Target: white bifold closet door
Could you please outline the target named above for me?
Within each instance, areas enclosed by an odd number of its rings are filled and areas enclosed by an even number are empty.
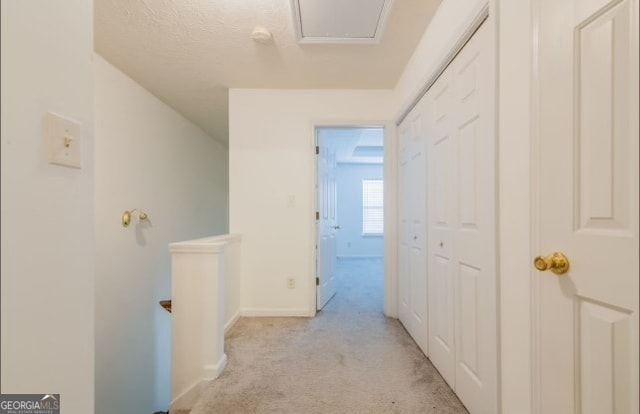
[[[495,413],[497,409],[496,256],[496,185],[495,127],[492,95],[492,58],[488,24],[483,24],[424,97],[426,109],[429,192],[428,218],[429,346],[431,360],[472,414]]]
[[[400,298],[399,317],[404,326],[425,354],[428,354],[427,279],[426,234],[426,159],[425,136],[421,127],[421,112],[415,107],[399,130],[399,192],[400,196],[399,205],[400,238],[399,253],[399,288]]]
[[[497,410],[496,222],[496,170],[492,51],[488,24],[483,24],[409,114],[399,128],[399,176],[400,228],[399,265],[400,319],[409,332],[472,414],[494,414]]]

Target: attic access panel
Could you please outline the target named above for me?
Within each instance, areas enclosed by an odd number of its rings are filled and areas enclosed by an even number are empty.
[[[356,44],[379,43],[390,11],[393,0],[291,0],[295,31],[299,43],[306,44],[312,43],[319,44],[323,43],[334,44],[341,43]]]

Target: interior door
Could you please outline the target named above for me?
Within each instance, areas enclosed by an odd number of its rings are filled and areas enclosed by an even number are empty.
[[[338,227],[337,223],[336,176],[335,172],[336,164],[336,150],[323,144],[318,136],[317,173],[318,180],[317,185],[317,206],[318,218],[317,222],[318,230],[317,250],[316,295],[317,310],[321,310],[335,294],[337,290],[336,267],[336,231]]]
[[[431,88],[426,96],[430,127],[427,135],[429,179],[429,209],[428,222],[429,258],[428,263],[429,279],[429,340],[430,358],[450,387],[455,388],[454,299],[454,279],[453,236],[457,206],[455,195],[456,184],[455,171],[456,154],[454,146],[452,111],[452,77],[450,71],[445,71]]]
[[[409,217],[409,233],[410,301],[410,328],[412,336],[424,353],[428,355],[427,283],[426,226],[427,209],[426,205],[427,179],[425,138],[422,129],[423,105],[419,103],[415,109],[415,113],[410,114],[410,141],[408,157],[409,161],[410,205],[408,209]]]
[[[399,128],[399,226],[400,230],[399,247],[399,318],[409,333],[424,353],[428,356],[427,278],[426,235],[426,152],[424,135],[421,128],[422,112],[421,105],[417,105]]]
[[[452,114],[456,156],[454,176],[457,180],[455,199],[457,203],[453,244],[455,249],[454,273],[455,297],[455,311],[456,393],[473,414],[491,414],[497,412],[497,350],[496,227],[496,144],[494,103],[490,96],[494,84],[492,66],[493,57],[490,32],[491,25],[484,23],[474,34],[452,63],[451,70],[455,80],[452,97],[455,110]]]
[[[471,413],[495,413],[497,409],[497,381],[496,238],[495,137],[493,104],[491,99],[492,71],[492,58],[489,25],[483,23],[426,95],[428,151],[429,203],[428,237],[429,241],[429,351],[431,360]]]
[[[638,0],[539,0],[539,111],[538,186],[538,236],[536,266],[541,272],[534,275],[537,294],[534,310],[536,332],[537,370],[534,375],[539,413],[639,413],[638,352],[639,271],[638,262],[638,140]],[[568,271],[561,255],[551,256],[556,251],[568,257]]]
[[[398,254],[399,264],[398,286],[399,292],[399,318],[406,328],[410,325],[410,255],[409,251],[411,246],[410,225],[411,189],[410,185],[409,158],[409,153],[410,131],[408,122],[404,122],[399,129],[399,188],[399,250]]]

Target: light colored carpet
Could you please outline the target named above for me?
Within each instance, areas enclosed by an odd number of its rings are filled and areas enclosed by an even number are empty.
[[[241,318],[228,334],[226,346],[228,364],[224,373],[207,388],[190,414],[237,414],[246,413],[293,414],[363,414],[392,413],[396,414],[427,413],[450,414],[467,412],[455,395],[397,320],[386,318],[383,314],[383,263],[381,259],[344,259],[338,261],[339,291],[316,318]]]

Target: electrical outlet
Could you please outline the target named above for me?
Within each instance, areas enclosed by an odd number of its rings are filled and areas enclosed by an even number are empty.
[[[295,289],[295,279],[293,278],[288,278],[287,281],[287,287],[290,289]]]

